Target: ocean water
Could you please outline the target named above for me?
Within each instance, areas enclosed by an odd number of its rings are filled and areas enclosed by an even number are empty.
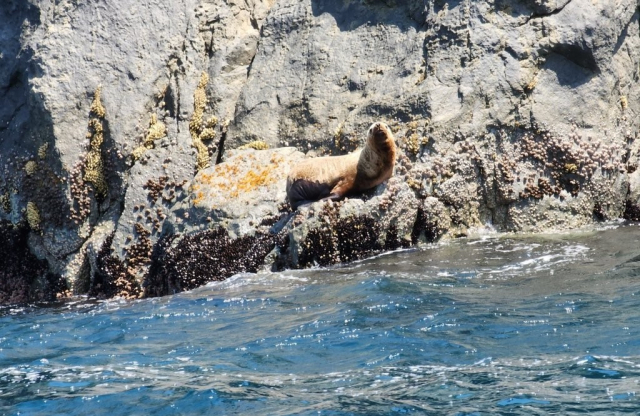
[[[0,414],[7,415],[401,415],[501,415],[640,414],[640,226],[614,223],[599,230],[542,236],[489,235],[385,254],[372,259],[340,267],[242,275],[189,292],[167,297],[134,301],[101,301],[79,299],[56,305],[0,308]]]

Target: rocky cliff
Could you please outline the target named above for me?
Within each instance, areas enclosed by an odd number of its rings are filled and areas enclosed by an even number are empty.
[[[487,225],[500,231],[527,232],[571,228],[615,218],[640,220],[639,122],[640,100],[640,26],[637,0],[597,2],[589,0],[398,1],[392,0],[150,0],[146,2],[6,0],[0,6],[0,250],[5,253],[0,266],[0,302],[49,299],[71,293],[89,293],[96,296],[155,296],[183,290],[242,271],[332,264],[444,237],[460,237]],[[292,212],[285,202],[284,180],[290,166],[302,157],[349,152],[362,144],[368,124],[381,119],[392,127],[401,151],[393,178],[373,191],[338,203],[317,203]]]

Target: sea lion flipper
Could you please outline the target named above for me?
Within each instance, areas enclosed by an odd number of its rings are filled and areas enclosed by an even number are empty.
[[[302,179],[298,179],[291,183],[287,192],[292,209],[296,209],[301,205],[319,200],[331,195],[331,188],[328,184]]]

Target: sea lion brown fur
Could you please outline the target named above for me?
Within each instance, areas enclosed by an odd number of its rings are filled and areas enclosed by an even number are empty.
[[[301,205],[323,199],[339,200],[346,196],[373,188],[391,177],[396,159],[396,148],[392,132],[386,124],[378,122],[371,125],[368,131],[368,135],[365,147],[347,155],[323,157],[304,160],[293,167],[287,178],[287,195],[292,208],[296,209]]]

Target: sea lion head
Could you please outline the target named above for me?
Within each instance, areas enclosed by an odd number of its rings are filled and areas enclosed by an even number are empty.
[[[371,125],[368,131],[368,139],[377,143],[385,142],[389,139],[393,140],[393,136],[388,126],[384,123],[380,122],[376,122]]]

